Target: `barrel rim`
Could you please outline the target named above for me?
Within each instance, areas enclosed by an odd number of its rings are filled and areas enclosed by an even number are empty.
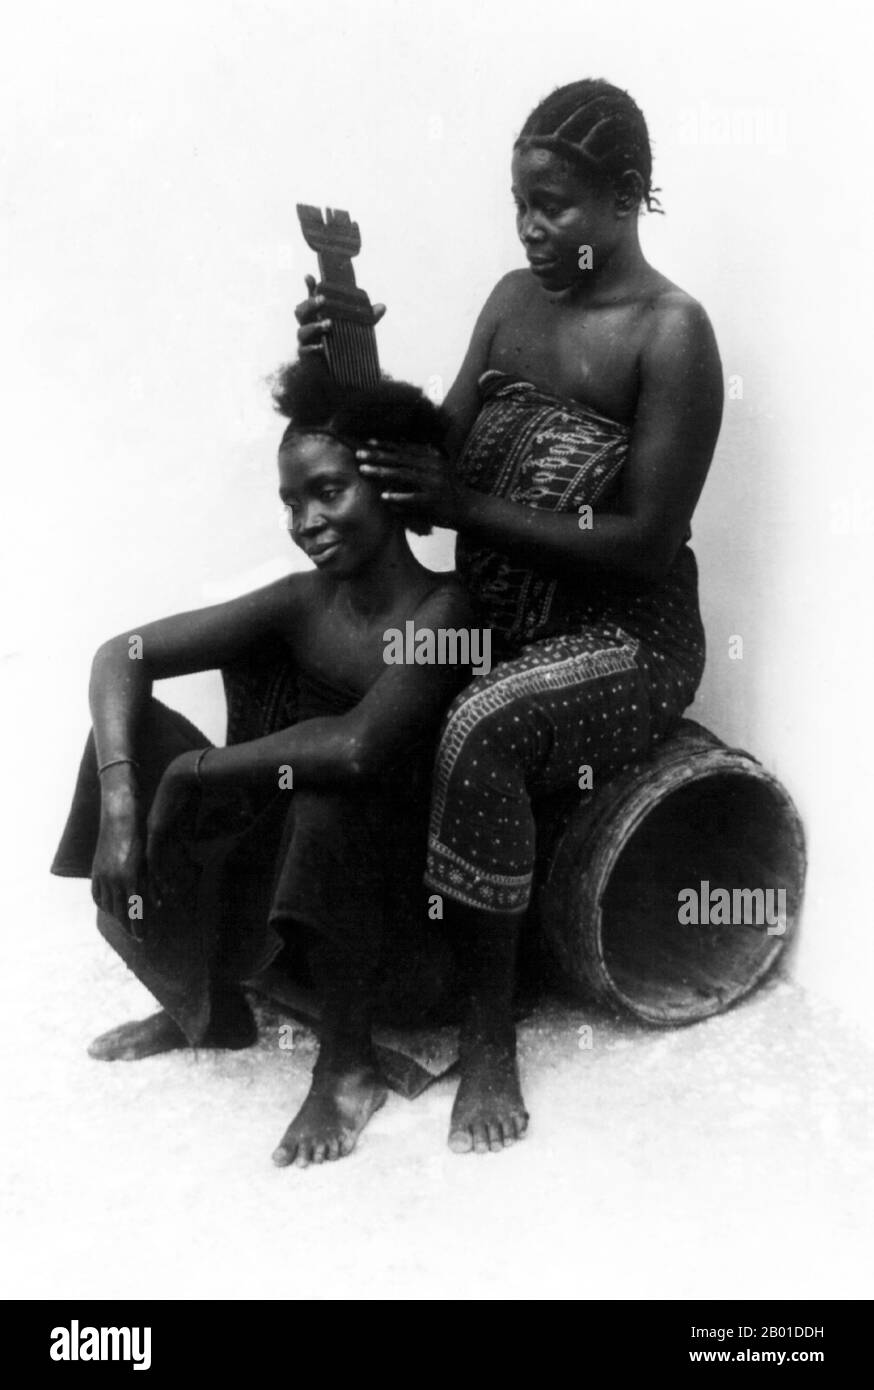
[[[657,797],[652,801],[653,781],[639,781],[639,769],[648,764],[631,764],[614,779],[614,795],[590,823],[586,835],[595,837],[603,820],[623,814],[628,818],[622,840],[606,839],[580,876],[582,891],[574,897],[573,916],[580,929],[574,934],[579,950],[567,954],[575,977],[582,976],[601,999],[621,1005],[637,1018],[652,1024],[671,1026],[701,1021],[735,1004],[752,991],[773,968],[784,950],[795,940],[803,906],[807,860],[804,827],[788,789],[752,755],[743,750],[727,748],[704,729],[700,746],[667,754],[660,768],[655,759],[648,766],[657,768]],[[615,979],[605,959],[603,898],[619,859],[647,817],[679,791],[715,777],[737,775],[768,788],[782,808],[798,872],[796,903],[783,936],[771,938],[772,945],[741,985],[701,1004],[663,1005],[659,1011],[630,996]],[[563,854],[559,843],[550,865],[549,878],[561,873]],[[590,915],[589,932],[583,930],[583,915]]]

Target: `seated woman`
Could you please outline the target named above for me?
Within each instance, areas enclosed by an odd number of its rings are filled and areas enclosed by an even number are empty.
[[[698,605],[696,561],[689,547],[690,521],[709,468],[720,425],[723,393],[720,361],[711,325],[701,305],[645,261],[638,238],[638,213],[653,203],[651,148],[643,115],[627,93],[602,80],[585,80],[556,90],[531,112],[514,147],[511,176],[518,230],[530,267],[504,276],[481,311],[462,369],[445,402],[456,466],[449,472],[412,447],[400,460],[377,448],[359,451],[363,474],[376,480],[399,515],[458,530],[457,571],[492,630],[493,650],[505,658],[459,696],[447,715],[436,762],[426,882],[450,901],[446,925],[467,941],[469,1008],[462,1035],[461,1079],[450,1128],[450,1146],[459,1151],[499,1149],[519,1136],[524,1109],[516,1064],[511,1000],[518,929],[530,902],[536,838],[533,798],[599,782],[671,731],[694,695],[703,671],[704,638]],[[301,351],[318,351],[329,326],[312,291],[299,311]]]
[[[289,533],[315,566],[233,601],[151,623],[105,642],[94,659],[90,691],[93,724],[66,829],[52,869],[55,874],[90,877],[101,931],[163,1007],[154,1017],[114,1028],[89,1049],[98,1059],[134,1059],[182,1046],[243,1047],[254,1041],[257,1029],[240,983],[284,950],[306,955],[323,996],[323,1037],[309,1095],[273,1157],[278,1164],[317,1162],[347,1154],[386,1092],[370,1046],[374,1010],[423,1014],[441,1007],[449,987],[451,954],[428,913],[423,882],[430,774],[440,717],[470,673],[464,666],[385,663],[385,633],[413,621],[418,631],[469,627],[470,607],[454,575],[430,572],[412,555],[404,528],[354,462],[354,450],[367,439],[438,451],[446,430],[441,412],[411,385],[385,382],[373,389],[342,393],[315,362],[283,369],[275,390],[277,406],[290,420],[279,449],[280,495],[289,512]],[[154,680],[241,663],[251,670],[278,653],[293,664],[294,696],[274,717],[275,730],[234,746],[214,747],[193,725],[152,698]]]

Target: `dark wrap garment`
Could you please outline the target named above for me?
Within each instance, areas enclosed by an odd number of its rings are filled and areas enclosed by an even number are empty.
[[[351,972],[374,978],[377,1016],[397,1022],[438,1016],[448,996],[452,962],[438,923],[429,921],[423,877],[432,738],[365,792],[282,790],[256,797],[249,794],[205,795],[185,849],[194,866],[179,894],[160,908],[146,896],[141,943],[106,913],[97,911],[100,932],[196,1046],[206,1036],[216,992],[251,978],[274,962],[306,985],[313,950],[339,951]],[[346,713],[360,695],[293,669],[283,652],[270,650],[223,672],[228,703],[228,743],[248,741],[309,718]],[[88,737],[67,822],[51,870],[56,875],[90,878],[99,827],[100,801],[93,736]],[[184,717],[153,698],[137,739],[141,789],[147,811],[166,765],[183,751],[211,746],[208,738]]]
[[[492,650],[503,659],[456,698],[446,715],[435,766],[426,881],[431,888],[468,906],[494,912],[523,911],[531,900],[537,844],[535,801],[578,791],[585,772],[595,783],[649,751],[651,744],[671,731],[693,697],[703,672],[704,638],[697,600],[697,566],[685,542],[665,578],[650,583],[582,568],[576,581],[562,578],[497,547],[458,536],[457,571],[492,633]],[[615,499],[628,451],[630,428],[576,402],[559,399],[524,381],[490,370],[480,378],[481,408],[457,466],[461,482],[474,490],[537,509],[578,514],[584,526]]]

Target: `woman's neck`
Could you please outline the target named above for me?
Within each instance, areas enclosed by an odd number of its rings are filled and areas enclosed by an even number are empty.
[[[338,595],[351,613],[364,620],[375,618],[381,613],[391,611],[401,596],[427,572],[414,556],[407,541],[405,532],[401,530],[390,538],[384,549],[354,575],[338,583]]]
[[[620,298],[641,279],[654,273],[642,253],[636,226],[628,237],[617,243],[603,261],[557,297],[568,303],[594,306]]]

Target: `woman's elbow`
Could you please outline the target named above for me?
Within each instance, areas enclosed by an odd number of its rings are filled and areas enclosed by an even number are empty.
[[[129,690],[150,690],[154,676],[142,647],[142,639],[136,634],[119,634],[102,643],[97,649],[92,659],[88,689],[93,693],[119,688],[119,683]]]
[[[126,635],[119,634],[102,642],[95,652],[91,664],[91,670],[93,674],[118,664],[120,659],[133,654],[133,649]]]
[[[636,578],[649,583],[659,583],[667,577],[677,557],[683,541],[661,533],[642,536],[634,551],[632,563],[632,572]]]
[[[675,552],[671,553],[659,549],[642,557],[636,572],[638,578],[647,583],[656,584],[664,580],[669,573],[673,562]]]
[[[337,771],[343,784],[355,790],[360,790],[373,783],[379,775],[380,762],[375,747],[366,737],[355,735],[344,740],[337,754]]]

